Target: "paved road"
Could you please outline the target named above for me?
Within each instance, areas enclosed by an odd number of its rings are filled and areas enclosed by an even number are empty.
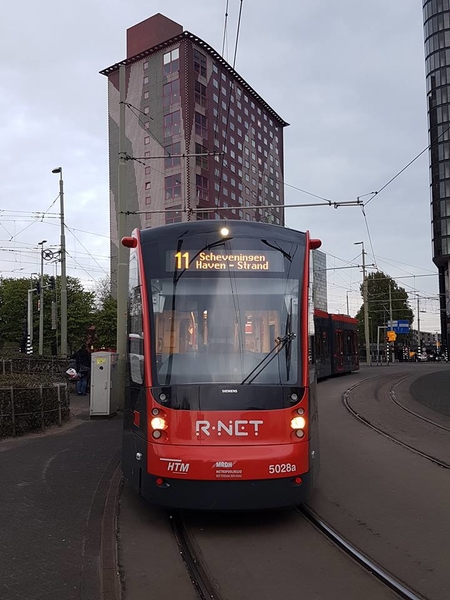
[[[376,401],[377,377],[400,379],[413,371],[428,378],[431,374],[428,365],[410,366],[397,365],[389,368],[364,368],[357,374],[325,381],[319,384],[319,415],[322,471],[311,506],[338,531],[403,581],[411,584],[428,598],[438,600],[448,597],[450,580],[445,567],[449,556],[446,534],[449,524],[447,499],[450,492],[448,473],[370,430],[351,415],[343,406],[341,394],[351,386],[369,380],[358,389],[358,396],[368,408]],[[225,597],[248,600],[267,598],[299,599],[307,589],[305,597],[325,599],[348,598],[380,599],[391,596],[391,592],[373,580],[326,542],[314,536],[295,513],[278,511],[260,515],[238,515],[191,514],[187,521],[195,540],[199,556]],[[119,520],[119,554],[124,583],[124,600],[139,600],[146,598],[193,600],[196,596],[170,528],[166,512],[148,505],[126,486],[122,491]],[[445,385],[435,386],[445,392]]]
[[[74,395],[71,399],[75,415],[70,424],[20,439],[0,441],[0,596],[1,600],[86,600],[113,599],[114,576],[111,562],[106,563],[113,550],[112,527],[114,516],[108,494],[113,480],[117,481],[121,438],[121,418],[91,422],[88,413],[89,397],[78,398]]]

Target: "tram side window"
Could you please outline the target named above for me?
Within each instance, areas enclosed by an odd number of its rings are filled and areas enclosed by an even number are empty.
[[[128,350],[130,370],[130,375],[133,382],[142,384],[144,380],[144,361],[143,338],[142,306],[141,289],[138,267],[137,252],[133,249],[130,254],[129,287],[129,316],[128,329],[129,333],[128,338]]]

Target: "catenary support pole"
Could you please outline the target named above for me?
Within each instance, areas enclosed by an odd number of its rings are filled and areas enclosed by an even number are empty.
[[[122,63],[119,68],[119,87],[120,99],[119,122],[119,154],[118,177],[117,221],[118,235],[117,293],[117,351],[118,355],[117,374],[117,402],[119,410],[124,408],[125,385],[126,374],[127,344],[126,332],[127,322],[128,276],[128,251],[121,243],[121,239],[127,235],[126,225],[126,182],[127,172],[125,118],[126,86],[126,66]]]
[[[40,242],[41,260],[40,286],[40,291],[39,314],[39,346],[38,353],[41,358],[43,355],[43,349],[44,327],[44,283],[43,276],[44,266],[43,268],[44,260],[44,250],[43,246],[46,241],[46,240]]]

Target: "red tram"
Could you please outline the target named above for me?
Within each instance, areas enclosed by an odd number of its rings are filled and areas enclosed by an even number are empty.
[[[310,497],[319,471],[318,425],[314,355],[314,323],[310,283],[310,251],[322,244],[305,233],[262,223],[231,221],[224,227],[223,222],[199,221],[137,231],[121,242],[130,249],[129,316],[129,354],[124,427],[122,468],[126,479],[147,501],[167,507],[213,510],[261,509],[297,505]]]
[[[358,345],[357,340],[357,331],[358,321],[350,316],[339,314],[331,314],[316,309],[314,312],[315,332],[315,358],[317,377],[319,379],[333,375],[348,373],[359,369]]]

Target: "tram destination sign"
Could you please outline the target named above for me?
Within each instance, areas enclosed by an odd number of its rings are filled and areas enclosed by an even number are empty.
[[[271,251],[222,251],[215,249],[213,250],[166,252],[166,268],[168,272],[179,271],[204,272],[231,271],[240,272],[284,272],[284,263],[283,256],[280,252],[269,250]]]

